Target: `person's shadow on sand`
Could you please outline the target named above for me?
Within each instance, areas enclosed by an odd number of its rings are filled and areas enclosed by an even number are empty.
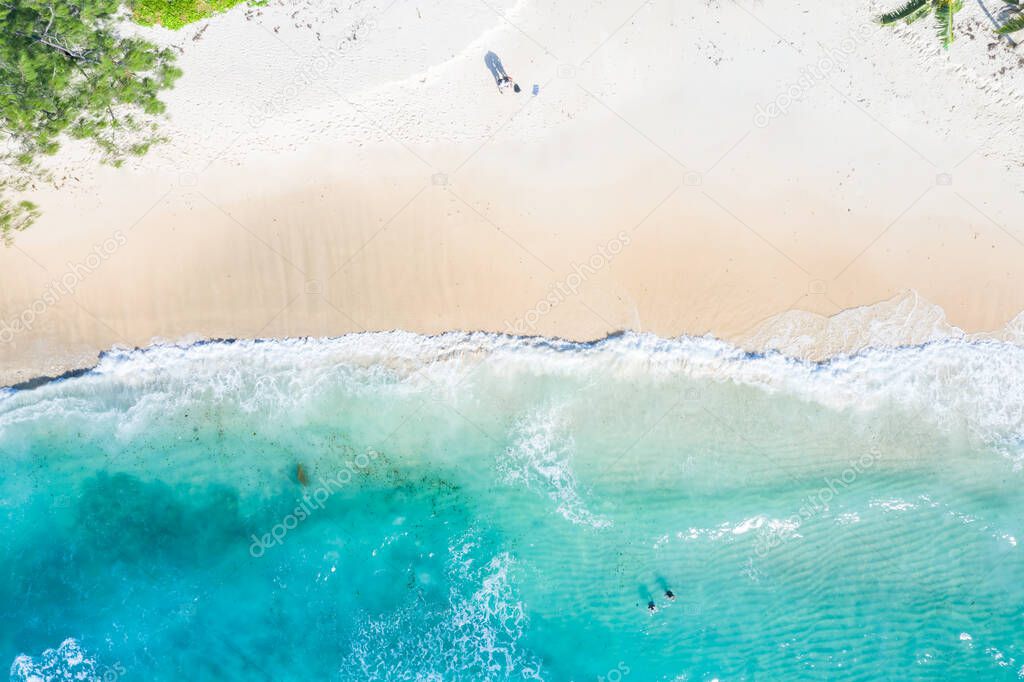
[[[490,71],[495,80],[496,85],[501,86],[503,82],[510,80],[510,78],[506,72],[500,59],[493,51],[489,51],[485,56],[484,60],[487,67]]]

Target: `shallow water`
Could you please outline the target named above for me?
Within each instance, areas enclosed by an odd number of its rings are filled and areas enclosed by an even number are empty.
[[[1024,349],[1004,343],[937,343],[814,364],[744,353],[714,340],[625,335],[589,345],[458,333],[431,338],[397,333],[350,336],[333,340],[198,345],[109,354],[90,374],[0,396],[0,657],[11,663],[11,679],[193,680],[262,679],[610,680],[1015,679],[1024,675],[1024,573],[1018,540],[1024,537]]]

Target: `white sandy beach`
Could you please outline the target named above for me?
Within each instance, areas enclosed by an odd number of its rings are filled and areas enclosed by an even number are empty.
[[[0,253],[0,382],[8,384],[91,364],[103,348],[205,338],[324,336],[364,330],[482,330],[588,339],[626,328],[666,335],[707,334],[809,357],[962,334],[991,333],[1020,339],[1024,306],[1024,141],[1024,52],[995,39],[977,2],[958,14],[960,36],[948,52],[940,49],[930,22],[889,30],[872,21],[886,6],[875,2],[537,2],[529,0],[359,1],[347,5],[273,0],[262,10],[241,8],[179,32],[147,31],[158,42],[180,45],[184,76],[167,96],[169,142],[122,170],[103,167],[70,146],[54,162],[59,186],[34,193],[45,215]],[[495,51],[524,91],[499,94],[483,57]]]

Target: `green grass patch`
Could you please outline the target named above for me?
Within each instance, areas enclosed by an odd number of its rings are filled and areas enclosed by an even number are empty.
[[[241,3],[245,0],[133,0],[131,4],[135,21],[144,25],[151,25],[158,24],[170,29],[178,29],[186,25],[226,10]]]

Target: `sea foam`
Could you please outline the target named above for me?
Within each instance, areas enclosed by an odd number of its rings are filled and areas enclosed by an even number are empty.
[[[158,345],[138,350],[118,349],[104,354],[94,369],[73,378],[55,381],[29,390],[6,389],[0,396],[0,436],[7,425],[44,416],[55,417],[80,410],[118,412],[120,429],[129,434],[144,428],[149,421],[174,404],[231,402],[248,411],[293,409],[317,400],[340,385],[349,391],[378,392],[383,385],[396,392],[408,394],[429,390],[453,395],[482,373],[509,383],[533,376],[593,378],[627,382],[639,379],[655,386],[682,380],[754,387],[766,393],[787,395],[835,410],[865,410],[894,405],[917,414],[939,429],[964,428],[973,436],[999,447],[1019,464],[1024,450],[1024,347],[1004,340],[951,338],[892,348],[872,348],[818,362],[796,359],[777,352],[753,353],[712,337],[661,338],[650,334],[626,333],[589,343],[477,333],[453,333],[425,336],[402,332],[354,334],[330,339],[294,339],[267,341],[205,342],[193,345]]]
[[[19,655],[13,662],[10,671],[11,682],[99,682],[106,679],[97,670],[96,661],[87,655],[75,638],[67,638],[57,648],[45,650],[40,656]]]

